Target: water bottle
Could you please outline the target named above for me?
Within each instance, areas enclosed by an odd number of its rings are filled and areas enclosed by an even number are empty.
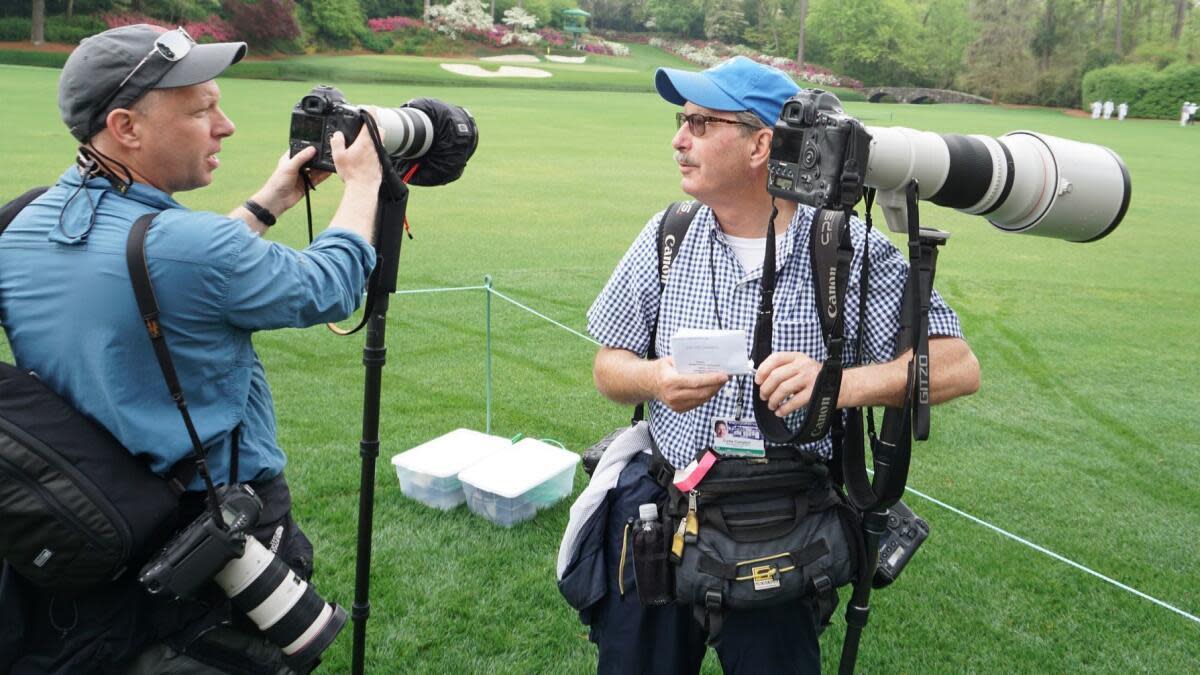
[[[674,601],[673,568],[669,558],[670,548],[670,533],[659,518],[658,507],[653,503],[647,503],[639,506],[639,518],[635,523],[633,538],[633,557],[636,586],[640,603],[645,606],[658,606],[668,604]]]

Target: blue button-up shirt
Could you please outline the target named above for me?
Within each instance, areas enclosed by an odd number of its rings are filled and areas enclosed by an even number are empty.
[[[122,196],[105,179],[93,178],[82,186],[79,172],[71,167],[50,190],[21,212],[0,238],[0,318],[19,366],[33,371],[74,406],[109,430],[129,450],[148,459],[153,470],[163,474],[192,450],[182,419],[169,394],[136,305],[126,265],[125,242],[133,221],[148,212],[161,210],[145,242],[149,271],[161,313],[160,323],[215,481],[227,481],[233,429],[239,428],[239,480],[265,479],[281,473],[286,459],[276,440],[275,412],[264,369],[250,342],[253,331],[283,327],[300,327],[347,318],[357,306],[375,260],[373,248],[361,237],[345,230],[326,230],[303,252],[262,239],[242,221],[211,213],[189,211],[161,190],[137,182]]]
[[[746,354],[750,354],[760,297],[762,269],[745,270],[720,230],[710,208],[700,207],[671,265],[667,284],[659,293],[657,239],[660,212],[647,223],[588,312],[588,331],[603,345],[645,355],[657,320],[656,355],[670,356],[670,338],[681,329],[743,329],[746,333]],[[852,218],[852,236],[855,250],[846,297],[847,316],[844,361],[848,364],[891,361],[894,357],[900,309],[908,266],[903,254],[879,231],[871,231],[869,248],[871,258],[863,358],[856,354],[857,315],[864,223]],[[827,352],[816,303],[808,251],[813,209],[801,205],[783,235],[777,238],[777,271],[772,349],[777,352],[801,352],[823,361]],[[698,450],[712,445],[713,418],[753,417],[753,375],[732,377],[713,399],[687,413],[676,413],[658,400],[650,401],[651,431],[665,458],[678,468],[687,465]],[[935,291],[930,316],[930,335],[962,337],[957,317]],[[806,448],[830,457],[831,441],[827,438]],[[788,417],[788,424],[795,430],[803,420],[803,410]]]

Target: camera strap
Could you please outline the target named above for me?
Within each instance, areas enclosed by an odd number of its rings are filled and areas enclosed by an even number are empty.
[[[774,413],[760,395],[760,386],[755,382],[753,401],[756,420],[766,439],[778,444],[804,444],[819,441],[829,434],[837,414],[837,405],[843,369],[845,298],[853,253],[849,222],[851,213],[848,209],[820,209],[813,215],[810,239],[810,251],[816,299],[828,353],[815,382],[803,423],[797,431],[792,432],[784,420]],[[752,360],[757,368],[772,352],[773,322],[773,298],[776,282],[775,221],[778,211],[774,204],[768,230],[761,288],[761,298],[752,351]],[[865,300],[861,292],[859,296],[860,310]]]
[[[387,304],[379,299],[397,291],[398,263],[403,237],[402,233],[408,231],[408,223],[405,215],[409,191],[407,183],[420,167],[419,163],[414,164],[404,176],[400,176],[385,148],[375,119],[364,110],[361,114],[365,129],[370,135],[381,165],[382,176],[375,222],[375,238],[376,264],[367,283],[367,296],[360,322],[351,329],[342,329],[334,324],[327,324],[328,328],[337,335],[346,336],[356,333],[366,325],[376,308],[377,304]],[[310,244],[312,227],[310,210],[309,214]],[[306,182],[306,201],[308,191]]]
[[[659,277],[658,293],[661,298],[673,262],[690,226],[699,210],[699,202],[693,200],[675,202],[668,206],[657,224],[656,248]],[[646,358],[652,360],[656,357],[655,345],[657,337],[658,322],[656,315],[652,324]],[[631,421],[632,426],[645,419],[645,402],[636,404]]]
[[[170,480],[177,491],[182,494],[196,472],[200,474],[208,495],[207,502],[217,524],[223,528],[225,522],[218,509],[218,501],[213,483],[207,467],[205,450],[192,421],[159,321],[160,312],[151,281],[145,255],[145,241],[148,230],[159,212],[153,212],[142,215],[134,222],[126,242],[126,261],[137,304],[171,397],[180,413],[192,445],[191,462],[186,457],[173,467]],[[233,448],[236,455],[237,447],[236,439]],[[235,460],[231,458],[231,469]]]

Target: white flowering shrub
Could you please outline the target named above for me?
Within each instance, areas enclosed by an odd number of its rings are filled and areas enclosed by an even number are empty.
[[[605,40],[604,45],[612,56],[630,56],[630,49],[625,45],[620,43]]]
[[[543,41],[543,37],[537,33],[525,32],[518,33],[514,32],[509,32],[504,34],[500,41],[501,45],[506,46],[515,43],[526,46],[533,46]]]
[[[434,5],[429,8],[429,24],[442,33],[456,40],[460,33],[472,30],[480,32],[488,32],[492,27],[491,17],[482,1],[478,0],[454,0],[449,5]]]
[[[537,17],[520,7],[512,7],[504,12],[502,22],[510,27],[515,32],[519,32],[523,30],[533,30],[537,24]]]

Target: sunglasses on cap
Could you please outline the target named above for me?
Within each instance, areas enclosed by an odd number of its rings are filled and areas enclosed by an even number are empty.
[[[161,34],[155,41],[151,49],[146,55],[125,77],[108,96],[98,110],[105,112],[119,94],[142,67],[156,54],[169,62],[177,62],[186,57],[196,43],[183,27],[178,28]],[[162,72],[157,79],[145,89],[152,89],[165,75],[168,69]]]
[[[687,123],[690,132],[693,136],[700,137],[704,136],[707,130],[707,124],[715,123],[720,124],[754,127],[753,125],[736,120],[731,120],[697,113],[689,114],[677,111],[676,116],[677,127],[681,128]]]

